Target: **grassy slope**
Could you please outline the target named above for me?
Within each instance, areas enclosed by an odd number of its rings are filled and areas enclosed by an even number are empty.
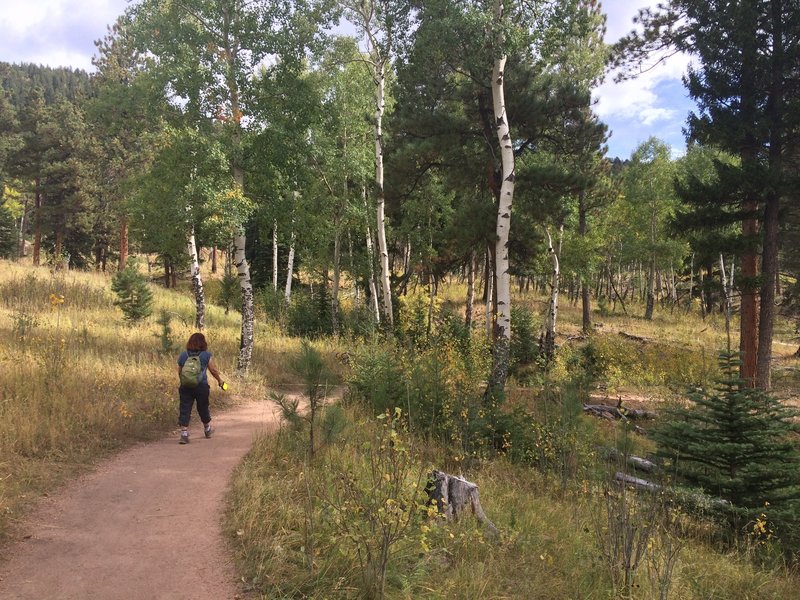
[[[508,598],[543,599],[616,597],[607,561],[601,559],[600,540],[608,538],[609,521],[603,485],[589,473],[566,484],[556,476],[500,460],[457,467],[451,460],[445,466],[480,484],[483,508],[503,533],[499,542],[486,538],[471,518],[445,527],[435,527],[426,536],[416,531],[395,546],[387,577],[387,598]],[[353,408],[349,416],[351,424],[340,442],[322,451],[311,464],[304,458],[303,439],[285,431],[280,438],[261,439],[239,471],[232,490],[228,527],[236,542],[242,571],[262,598],[357,598],[363,592],[362,573],[357,564],[356,543],[336,526],[331,499],[336,496],[337,481],[367,468],[374,453],[363,452],[378,424]],[[601,326],[595,341],[606,364],[606,392],[613,401],[619,396],[645,405],[678,396],[679,389],[693,381],[708,381],[716,375],[716,353],[725,346],[724,322],[717,315],[706,320],[678,311],[659,315],[651,322],[627,315],[594,315]],[[738,551],[720,551],[709,527],[683,515],[671,513],[672,525],[653,538],[632,589],[634,598],[659,598],[660,586],[652,568],[667,555],[666,543],[684,542],[671,578],[670,598],[703,599],[785,599],[797,596],[800,582],[781,568],[756,566],[764,550],[756,541]],[[628,438],[616,425],[581,416],[581,443],[590,455],[595,444],[630,445],[642,452],[647,448],[646,440]],[[561,314],[561,341],[566,355],[578,343],[566,340],[579,332],[580,309],[564,305]],[[441,465],[450,451],[428,442],[416,467],[422,473]],[[518,381],[510,381],[510,402],[527,403],[537,395]],[[796,397],[796,382],[782,377],[778,391],[785,397]],[[796,361],[778,338],[779,364],[792,366]],[[529,304],[538,312],[540,301],[525,296],[516,302]],[[644,342],[631,341],[618,335],[620,331],[648,339]],[[559,364],[553,377],[563,376],[570,366]],[[447,289],[457,303],[462,290]],[[351,519],[363,514],[350,508]],[[638,504],[634,514],[647,508]]]
[[[113,306],[109,275],[73,272],[58,273],[0,260],[0,469],[0,541],[19,517],[30,500],[89,467],[98,458],[133,443],[163,434],[176,424],[177,400],[174,358],[193,330],[194,302],[187,290],[176,292],[154,285],[154,314],[135,328],[123,322],[121,311]],[[284,366],[286,356],[297,348],[297,341],[285,337],[259,323],[251,373],[247,381],[235,380],[240,321],[235,311],[226,315],[222,309],[210,305],[206,319],[206,335],[222,372],[233,385],[229,394],[213,393],[212,403],[217,407],[241,399],[264,397],[264,383],[279,385],[293,383]],[[162,309],[173,314],[171,338],[177,350],[163,354],[156,317]]]
[[[3,261],[0,265],[0,499],[0,534],[5,534],[31,499],[90,466],[97,458],[170,429],[175,421],[174,356],[160,353],[159,327],[151,317],[142,327],[127,327],[112,304],[108,276],[79,273],[56,274]],[[389,572],[390,597],[470,598],[607,598],[611,587],[607,571],[597,558],[596,531],[605,509],[592,486],[567,491],[538,472],[497,462],[466,471],[480,485],[484,508],[504,533],[501,543],[488,543],[468,519],[454,527],[436,528],[428,538],[429,550],[422,551],[415,537],[403,542]],[[316,570],[310,571],[302,561],[307,491],[302,463],[284,446],[266,438],[259,442],[234,481],[229,525],[238,544],[245,574],[263,588],[295,597],[356,597],[358,578],[349,555],[335,552],[343,540],[319,535]],[[760,570],[740,554],[719,555],[696,535],[680,556],[671,598],[791,598],[799,583],[782,573]],[[617,330],[657,340],[666,347],[692,348],[695,362],[703,363],[725,341],[718,322],[706,323],[677,314],[658,317],[652,324],[631,317],[599,317],[612,349],[618,348]],[[263,397],[265,385],[280,386],[296,383],[285,366],[288,355],[295,352],[299,344],[259,322],[251,378],[234,384],[239,397]],[[233,374],[238,347],[239,323],[236,315],[211,307],[206,331],[224,374]],[[651,376],[652,386],[636,385],[637,374],[612,372],[613,389],[652,397],[665,391],[673,381]],[[155,308],[174,312],[191,324],[194,306],[189,295],[155,288]],[[350,418],[359,423],[346,436],[354,443],[330,453],[330,460],[343,460],[335,452],[350,454],[348,461],[363,460],[355,451],[373,426],[354,413]],[[577,333],[578,310],[565,306],[561,313],[564,335]],[[793,366],[791,339],[776,341],[780,366]],[[173,340],[180,345],[192,329],[177,318],[172,321]],[[792,395],[797,382],[790,377],[777,378],[782,394]],[[648,577],[642,575],[639,598],[653,597]],[[51,304],[50,294],[64,295],[64,304]],[[340,348],[325,342],[321,346],[330,356]],[[435,462],[437,450],[428,448],[428,461]],[[600,436],[616,435],[612,427]]]

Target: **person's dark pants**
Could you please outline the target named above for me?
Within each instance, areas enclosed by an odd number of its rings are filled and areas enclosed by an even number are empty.
[[[211,421],[211,417],[209,409],[209,402],[210,388],[207,383],[201,383],[197,387],[189,388],[183,386],[179,387],[179,396],[180,400],[179,411],[179,425],[183,427],[188,426],[190,419],[193,405],[196,400],[197,411],[203,424],[206,425]]]

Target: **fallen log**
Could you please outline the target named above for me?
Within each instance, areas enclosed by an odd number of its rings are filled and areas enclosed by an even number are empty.
[[[710,507],[717,510],[729,510],[731,506],[730,502],[724,499],[705,495],[701,492],[697,492],[686,489],[667,487],[656,484],[647,480],[631,476],[621,472],[616,472],[614,478],[617,483],[639,490],[651,492],[663,491],[671,501],[689,507]]]
[[[627,339],[643,343],[647,343],[651,341],[647,338],[622,331],[620,330],[619,335]]]
[[[657,465],[651,461],[641,457],[633,455],[624,456],[626,464],[634,469],[648,473],[654,473],[657,469]],[[621,460],[624,455],[614,448],[602,447],[599,450],[607,460]]]
[[[594,416],[610,419],[628,419],[632,420],[645,419],[653,419],[657,416],[655,412],[642,409],[630,409],[622,406],[621,399],[616,406],[605,405],[601,404],[583,404],[583,411]]]
[[[480,501],[478,488],[476,484],[459,477],[434,470],[431,474],[428,487],[428,499],[436,502],[439,513],[444,515],[447,521],[457,521],[463,511],[470,509],[480,523],[486,526],[492,534],[499,536],[499,532],[493,523],[488,518],[482,508]]]
[[[616,472],[614,478],[615,481],[639,490],[643,490],[651,492],[660,491],[661,486],[646,480],[628,475],[622,472]]]

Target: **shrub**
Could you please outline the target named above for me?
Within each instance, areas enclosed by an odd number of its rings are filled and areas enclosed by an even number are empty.
[[[777,521],[789,519],[796,526],[797,516],[790,513],[800,497],[800,450],[792,434],[798,431],[795,420],[799,412],[782,404],[774,397],[760,390],[747,387],[737,374],[738,363],[733,354],[723,353],[719,358],[724,376],[713,390],[699,389],[690,394],[691,406],[672,408],[664,417],[664,421],[651,434],[659,445],[658,453],[683,480],[731,503],[728,518],[732,524],[755,521],[767,507]]]
[[[425,549],[424,530],[421,526],[423,515],[429,514],[424,491],[424,471],[414,458],[407,438],[400,428],[401,412],[399,408],[392,414],[378,416],[380,424],[373,438],[365,442],[363,449],[368,461],[358,460],[348,464],[332,463],[323,471],[329,480],[318,490],[323,503],[328,507],[330,515],[328,523],[338,535],[342,546],[341,551],[347,552],[359,566],[365,597],[380,599],[385,597],[387,571],[396,544],[423,532],[421,548]]]
[[[15,221],[11,213],[5,205],[0,202],[0,257],[7,258],[14,256],[17,251],[17,234],[15,225]]]
[[[150,316],[152,312],[153,295],[144,276],[139,272],[134,263],[129,262],[128,267],[114,275],[111,286],[118,299],[113,302],[123,311],[125,319],[132,323],[138,322]]]
[[[218,292],[212,296],[214,296],[213,302],[225,308],[225,314],[228,314],[231,308],[237,311],[241,311],[241,288],[237,273],[230,271],[226,271],[220,281]]]
[[[510,373],[517,375],[522,368],[535,362],[539,353],[534,315],[526,306],[512,306],[511,314],[513,331],[510,344]]]
[[[288,321],[287,325],[290,336],[317,338],[332,333],[332,325],[330,296],[325,285],[315,286],[314,291],[299,290],[294,293],[288,310]]]

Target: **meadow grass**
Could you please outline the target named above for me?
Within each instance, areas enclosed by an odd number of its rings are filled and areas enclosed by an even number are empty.
[[[608,534],[603,485],[583,480],[566,489],[552,475],[497,459],[464,471],[462,475],[478,484],[484,510],[501,532],[499,539],[490,536],[469,513],[456,522],[448,523],[422,515],[403,541],[394,547],[387,574],[386,599],[593,599],[634,598],[646,600],[661,598],[661,589],[645,560],[636,573],[629,596],[614,588],[609,567],[601,557],[600,537]],[[307,459],[302,437],[285,428],[279,435],[259,438],[245,461],[237,468],[229,496],[226,528],[234,543],[241,572],[250,590],[261,598],[375,598],[363,592],[354,542],[332,523],[339,510],[332,489],[339,477],[354,476],[370,465],[369,439],[380,422],[365,417],[356,407],[347,410],[350,426],[338,442],[324,449],[312,462]],[[783,568],[760,567],[744,553],[718,550],[700,527],[683,531],[685,547],[674,564],[669,599],[772,600],[794,598],[800,582]],[[447,449],[428,446],[421,454],[430,458],[447,454]],[[659,559],[657,539],[647,546],[655,561]],[[436,464],[420,461],[413,467],[423,473]],[[635,521],[636,527],[655,527],[655,522]]]
[[[0,260],[0,466],[0,540],[4,537],[30,500],[91,465],[97,459],[130,444],[162,435],[177,423],[176,356],[194,329],[194,301],[188,289],[168,290],[153,284],[154,310],[151,317],[133,326],[124,322],[121,311],[114,306],[109,274],[54,271]],[[265,387],[296,384],[285,365],[287,359],[300,343],[281,334],[263,320],[257,321],[256,341],[251,369],[246,379],[237,377],[236,368],[239,349],[240,316],[209,304],[205,332],[219,368],[232,387],[227,395],[212,389],[212,407],[219,408],[241,400],[266,398]],[[173,352],[163,353],[156,315],[165,310],[171,317]],[[320,345],[331,357],[337,351],[331,342]]]
[[[174,426],[177,410],[175,354],[161,352],[160,327],[154,319],[162,309],[172,315],[172,340],[180,348],[193,330],[194,302],[185,284],[173,291],[154,285],[154,316],[135,327],[125,324],[110,291],[110,276],[94,273],[59,273],[0,260],[0,476],[0,538],[18,520],[31,500],[88,468],[99,458],[132,443],[163,434]],[[601,469],[575,470],[582,475],[565,484],[564,477],[504,460],[454,462],[447,458],[444,467],[479,483],[484,510],[502,532],[499,540],[490,539],[470,517],[449,524],[420,522],[396,545],[387,573],[387,598],[602,599],[615,597],[609,567],[601,561],[598,538],[607,526],[602,490],[594,477]],[[226,528],[235,545],[244,581],[264,598],[362,598],[364,593],[353,547],[335,526],[324,500],[334,496],[329,488],[334,476],[363,471],[371,458],[364,445],[379,425],[352,406],[345,410],[349,425],[338,442],[323,448],[315,462],[307,461],[303,437],[285,429],[278,435],[259,439],[236,473],[230,489]],[[657,311],[653,322],[620,314],[594,315],[599,327],[593,338],[606,382],[614,392],[631,391],[650,397],[679,394],[680,382],[713,378],[716,352],[725,346],[724,326],[718,315],[703,319],[677,311]],[[686,545],[675,566],[670,598],[780,599],[796,597],[800,582],[781,567],[760,568],[747,552],[719,551],[699,523],[687,528]],[[240,315],[209,304],[205,330],[219,367],[233,386],[230,394],[213,393],[214,406],[268,397],[268,390],[297,391],[302,385],[289,367],[301,341],[284,335],[268,315],[258,315],[252,367],[246,380],[235,377],[240,331]],[[560,355],[543,382],[567,382],[587,341],[567,339],[580,333],[580,310],[565,303],[560,312]],[[648,452],[647,440],[626,438],[617,426],[579,415],[575,431],[585,446],[610,445]],[[557,422],[551,398],[511,381],[509,403],[527,407],[545,423]],[[323,339],[315,342],[338,381],[346,380],[349,368],[335,355],[356,353],[362,341]],[[453,452],[429,440],[412,442],[420,473],[438,465]],[[659,598],[657,586],[643,566],[636,574],[635,598]],[[777,359],[792,367],[790,328],[782,326],[780,342],[788,347]],[[517,294],[514,300],[542,311],[541,298]],[[447,290],[449,304],[458,308],[463,289]],[[644,343],[621,338],[620,331],[647,339]],[[796,382],[781,382],[792,395]]]

